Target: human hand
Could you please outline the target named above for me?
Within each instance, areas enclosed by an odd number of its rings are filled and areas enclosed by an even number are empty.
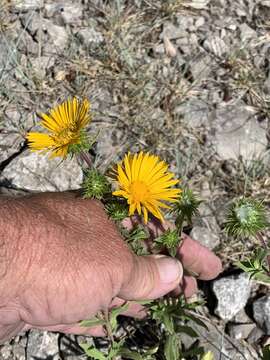
[[[92,200],[84,200],[71,193],[45,193],[18,199],[2,200],[1,210],[2,227],[6,229],[6,243],[6,265],[0,281],[0,340],[4,341],[21,331],[32,327],[69,333],[102,335],[102,328],[83,328],[78,325],[79,321],[93,316],[100,310],[104,310],[128,300],[154,299],[160,297],[173,290],[177,289],[180,283],[183,292],[189,297],[196,289],[195,278],[183,276],[183,270],[180,262],[172,258],[151,256],[139,257],[133,254],[121,238],[115,226],[107,217],[100,203]],[[211,252],[186,236],[180,248],[178,255],[184,267],[198,274],[200,279],[210,279],[216,276],[221,270],[220,260]],[[126,314],[136,314],[141,309],[139,305],[131,304]],[[5,227],[2,220],[9,211],[9,219]]]

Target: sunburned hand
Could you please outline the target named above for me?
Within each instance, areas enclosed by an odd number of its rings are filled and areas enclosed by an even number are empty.
[[[102,335],[102,328],[84,328],[79,326],[78,321],[92,317],[100,310],[104,310],[129,300],[155,299],[173,290],[179,293],[179,286],[188,297],[197,290],[195,278],[183,276],[183,267],[198,274],[200,279],[213,279],[221,270],[220,260],[211,252],[188,237],[185,238],[178,252],[180,261],[168,257],[156,256],[138,257],[131,252],[120,236],[115,226],[107,217],[100,202],[90,200],[84,200],[71,193],[44,193],[23,198],[1,200],[2,215],[9,212],[8,221],[2,221],[2,227],[6,225],[6,231],[1,234],[2,242],[7,249],[3,252],[7,258],[1,260],[2,252],[0,252],[0,341],[5,341],[23,329],[35,328],[79,334]],[[140,306],[130,302],[126,315],[139,315]]]

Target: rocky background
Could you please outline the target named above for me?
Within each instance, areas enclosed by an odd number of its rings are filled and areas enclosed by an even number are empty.
[[[238,241],[226,237],[223,230],[224,215],[230,202],[244,193],[264,200],[269,207],[270,197],[269,143],[270,137],[269,123],[270,83],[269,63],[270,53],[270,0],[120,0],[116,1],[88,0],[0,0],[0,192],[14,194],[43,191],[55,191],[79,188],[83,174],[75,160],[62,162],[28,151],[25,140],[26,131],[37,128],[37,112],[43,112],[70,96],[87,97],[92,102],[93,121],[90,132],[100,131],[99,139],[93,150],[95,163],[103,170],[110,163],[119,159],[127,150],[136,151],[143,149],[158,154],[172,164],[172,170],[204,200],[200,210],[200,216],[188,230],[194,238],[217,252],[223,261],[224,273],[211,283],[201,283],[201,294],[209,301],[202,309],[201,318],[208,324],[209,332],[198,328],[202,344],[213,351],[216,359],[259,359],[261,346],[270,342],[270,289],[254,283],[232,266],[236,261],[251,254],[257,243],[252,239]],[[32,331],[0,347],[0,359],[74,359],[82,355],[78,345],[80,338],[36,331]]]

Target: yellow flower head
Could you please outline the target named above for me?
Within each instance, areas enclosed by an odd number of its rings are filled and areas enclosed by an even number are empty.
[[[79,145],[82,141],[82,129],[92,120],[89,114],[90,102],[85,98],[82,102],[76,98],[68,100],[57,106],[48,113],[50,114],[40,114],[41,122],[41,126],[49,131],[49,134],[32,132],[28,133],[27,138],[31,151],[51,151],[51,157],[55,157],[60,156],[65,158],[67,156],[70,145]]]
[[[126,198],[129,205],[129,215],[133,215],[136,209],[140,216],[143,211],[143,213],[145,224],[148,220],[148,212],[152,213],[152,214],[163,222],[163,216],[159,208],[171,208],[163,201],[172,202],[177,202],[181,189],[171,188],[180,181],[173,179],[174,174],[167,171],[168,165],[157,156],[141,152],[138,154],[132,155],[129,153],[125,155],[124,160],[117,165],[117,179],[120,189],[114,192],[113,195]]]

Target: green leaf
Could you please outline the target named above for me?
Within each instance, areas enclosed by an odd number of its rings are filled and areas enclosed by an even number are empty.
[[[123,346],[125,339],[120,340],[119,342],[115,342],[115,340],[112,344],[112,346],[110,350],[108,355],[108,359],[106,360],[111,360],[115,358],[115,356],[117,356],[121,350],[122,345]]]
[[[195,316],[189,313],[185,315],[187,316],[185,317],[189,320],[195,321],[194,322],[197,324],[201,326],[207,330],[208,330],[208,328],[205,323]]]
[[[263,348],[263,360],[270,360],[270,345],[267,345],[267,346]]]
[[[167,332],[171,333],[169,334],[174,334],[175,330],[174,329],[174,323],[172,318],[168,313],[164,313],[163,319],[162,319]]]
[[[131,351],[128,349],[124,348],[122,349],[118,352],[118,356],[119,355],[132,360],[143,360],[142,354],[141,356],[139,353],[132,351]]]
[[[255,274],[254,277],[255,280],[262,282],[266,284],[270,284],[270,276],[267,274],[261,273],[257,273],[259,274]]]
[[[176,327],[175,331],[178,333],[184,333],[193,338],[199,337],[198,336],[198,335],[195,330],[194,331],[191,327],[183,325],[176,325]]]
[[[201,355],[205,352],[204,351],[203,347],[196,347],[198,346],[194,347],[192,345],[192,348],[187,351],[183,352],[183,357],[191,357],[197,355]]]
[[[124,312],[124,311],[128,309],[128,303],[124,303],[124,304],[119,307],[118,307],[111,309],[110,314],[110,324],[113,331],[116,329],[117,325],[117,316]]]
[[[179,360],[179,354],[180,356],[179,348],[180,346],[178,338],[176,334],[174,334],[166,337],[166,339],[164,349],[164,353],[166,360]]]
[[[86,343],[81,343],[80,346],[85,352],[87,356],[91,357],[96,360],[107,360],[107,359],[102,352],[95,348],[93,346]]]
[[[209,351],[203,355],[201,359],[202,360],[214,360],[214,356],[212,352],[210,351]]]
[[[106,324],[106,321],[101,319],[99,319],[95,317],[94,318],[81,321],[79,324],[80,326],[85,327],[91,327],[95,326],[102,325],[102,326]]]

